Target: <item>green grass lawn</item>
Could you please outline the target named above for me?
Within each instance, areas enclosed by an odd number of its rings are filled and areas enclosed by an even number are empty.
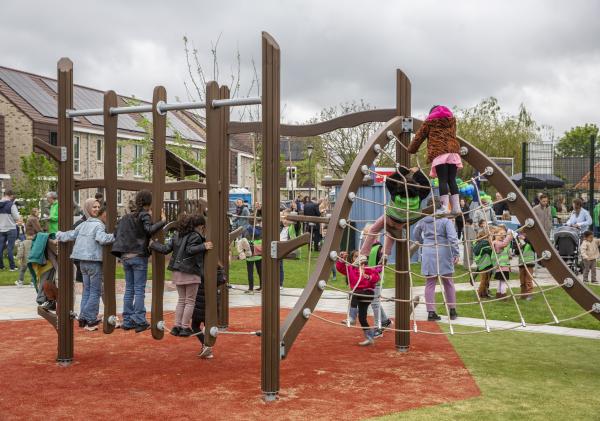
[[[557,288],[545,293],[550,305],[559,320],[579,315],[584,310],[561,288]],[[541,324],[552,321],[552,317],[546,304],[541,294],[536,294],[531,301],[517,300],[526,323]],[[519,322],[520,318],[513,300],[503,301],[493,301],[483,305],[487,318],[495,320],[503,320]],[[572,320],[560,323],[559,326],[600,330],[600,321],[590,315],[585,316]],[[459,316],[482,318],[481,310],[479,305],[457,305]],[[470,291],[457,292],[457,303],[476,301],[475,293]],[[600,294],[600,286],[590,286],[596,294]],[[441,304],[438,308],[440,314],[445,314],[445,307]],[[436,293],[436,301],[441,303],[442,297],[441,293]],[[517,294],[520,290],[516,288],[512,291]]]
[[[481,389],[481,397],[403,412],[377,419],[384,420],[488,420],[599,420],[600,396],[598,389],[600,374],[600,346],[596,340],[550,335],[519,332],[498,332],[460,336],[448,336],[451,342]]]

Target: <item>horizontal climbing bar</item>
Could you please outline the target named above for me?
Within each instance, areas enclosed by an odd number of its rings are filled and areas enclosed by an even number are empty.
[[[259,105],[262,103],[262,99],[259,97],[251,97],[247,98],[243,98],[221,99],[212,101],[212,107],[217,108],[229,106],[257,105]]]
[[[202,109],[206,108],[206,103],[202,102],[189,102],[171,103],[167,103],[163,101],[159,101],[157,104],[157,109],[158,113],[162,115],[168,111],[184,110],[197,109]]]
[[[68,118],[72,118],[82,116],[92,116],[103,115],[104,112],[102,108],[98,108],[96,109],[89,109],[75,110],[71,109],[66,111],[66,117]]]

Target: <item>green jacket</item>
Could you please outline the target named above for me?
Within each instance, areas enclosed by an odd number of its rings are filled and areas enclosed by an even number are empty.
[[[593,220],[594,226],[600,226],[600,201],[593,209]]]
[[[47,233],[39,232],[41,233],[37,233],[32,242],[31,249],[29,253],[28,259],[28,263],[36,263],[42,265],[46,264],[46,260],[45,249],[49,238],[50,239],[54,239],[56,235]]]
[[[492,249],[490,245],[488,240],[483,239],[476,242],[473,249],[474,261],[477,266],[477,271],[483,271],[493,266],[492,259]]]
[[[56,201],[51,205],[50,210],[48,226],[48,233],[52,234],[58,232],[58,201]]]
[[[407,198],[399,195],[395,196],[393,201],[390,201],[386,210],[386,215],[399,222],[406,222],[407,218],[411,221],[417,219],[421,216],[420,212],[420,204],[421,200],[419,196]]]

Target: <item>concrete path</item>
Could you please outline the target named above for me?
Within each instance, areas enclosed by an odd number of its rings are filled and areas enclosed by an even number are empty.
[[[39,319],[35,302],[36,295],[34,289],[28,286],[18,287],[14,286],[0,287],[0,320],[22,320]],[[600,330],[589,330],[569,328],[556,326],[536,325],[521,327],[519,323],[502,321],[488,320],[488,325],[492,330],[497,329],[501,330],[510,329],[534,333],[542,333],[596,339],[600,339]],[[326,291],[317,305],[317,311],[340,313],[339,321],[345,318],[348,302],[345,294],[334,291]],[[230,307],[261,306],[261,297],[260,293],[250,294],[243,293],[247,286],[234,286],[230,293]],[[284,288],[281,292],[281,308],[292,308],[303,291],[298,288]],[[177,300],[177,293],[167,288],[164,295],[164,312],[174,311]],[[460,317],[451,324],[456,325],[477,327],[484,329],[485,325],[482,319]],[[536,275],[536,279],[539,285],[546,286],[556,285],[555,281],[542,269]],[[427,320],[426,307],[422,304],[416,308],[415,315],[416,320]],[[388,315],[393,316],[394,312],[394,302],[384,302],[383,307]],[[457,291],[472,291],[473,287],[467,283],[456,284]],[[424,296],[424,286],[413,287],[413,296]],[[123,294],[117,294],[117,309],[122,309]],[[382,296],[393,297],[393,289],[384,289]],[[146,293],[146,307],[150,309],[151,299],[151,293]],[[75,310],[79,308],[80,295],[76,294]],[[511,281],[511,287],[519,288],[519,281]],[[448,322],[444,316],[443,322]]]

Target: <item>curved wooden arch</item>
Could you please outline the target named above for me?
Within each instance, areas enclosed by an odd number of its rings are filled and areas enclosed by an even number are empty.
[[[302,137],[307,137],[319,135],[343,128],[350,128],[362,124],[374,122],[384,122],[388,121],[396,115],[396,109],[376,109],[347,114],[330,120],[313,124],[301,125],[287,125],[283,124],[279,127],[281,136]],[[235,121],[229,123],[227,127],[228,134],[255,133],[261,132],[262,128],[261,122],[239,122]]]
[[[571,287],[563,286],[567,293],[586,311],[595,310],[592,315],[600,321],[600,298],[576,278],[557,253],[544,232],[530,205],[519,190],[499,167],[479,150],[464,139],[459,138],[460,145],[467,149],[462,158],[479,171],[484,172],[488,167],[493,171],[487,178],[505,198],[512,192],[516,200],[509,201],[510,210],[522,221],[531,218],[535,224],[525,231],[535,250],[540,254],[547,251],[548,259],[544,261],[544,265],[558,282],[562,283],[569,278],[573,281]],[[382,126],[369,140],[360,151],[349,172],[350,176],[346,178],[341,188],[337,202],[330,218],[328,232],[322,249],[332,251],[339,248],[344,229],[339,222],[348,218],[352,204],[348,194],[356,191],[360,185],[364,175],[361,171],[362,165],[370,165],[377,156],[373,146],[377,144],[383,148],[390,142],[386,133],[390,130],[397,135],[401,131],[402,117],[395,117]],[[317,261],[315,269],[296,304],[286,318],[281,329],[282,346],[284,350],[283,355],[287,355],[297,336],[308,319],[304,315],[307,308],[312,314],[324,290],[319,287],[319,283],[327,280],[334,262],[329,253],[321,253]],[[419,120],[413,119],[415,130],[423,123]]]

